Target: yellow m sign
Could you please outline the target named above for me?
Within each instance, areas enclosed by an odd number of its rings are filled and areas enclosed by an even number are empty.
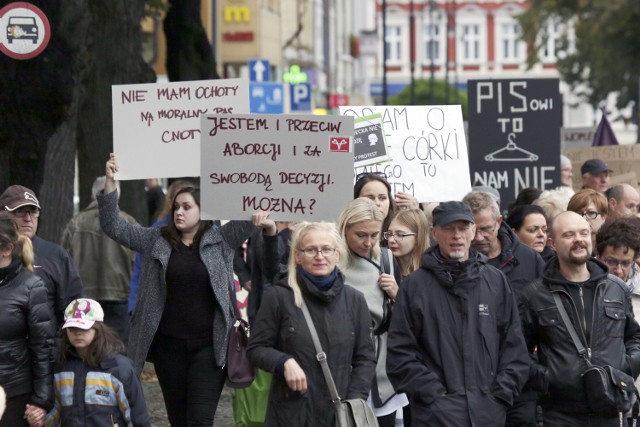
[[[224,9],[224,21],[227,23],[234,22],[238,23],[243,22],[250,23],[250,18],[251,12],[249,7],[245,6],[226,6]]]

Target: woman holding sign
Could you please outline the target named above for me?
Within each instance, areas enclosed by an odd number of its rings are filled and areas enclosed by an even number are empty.
[[[112,153],[106,164],[106,180],[103,194],[98,195],[101,227],[106,234],[119,243],[141,253],[143,258],[139,282],[138,300],[131,321],[128,355],[133,361],[136,372],[140,374],[146,359],[150,359],[154,364],[163,395],[170,423],[174,426],[199,425],[212,425],[218,402],[226,377],[225,367],[229,333],[233,322],[230,288],[233,282],[232,266],[234,251],[255,229],[250,221],[231,221],[220,227],[213,227],[211,221],[200,220],[200,190],[195,187],[185,187],[178,190],[172,202],[171,219],[167,225],[159,228],[148,228],[130,224],[120,218],[114,176],[118,169],[118,160]],[[258,212],[253,215],[254,224],[261,226],[267,219],[268,213]]]
[[[377,357],[376,372],[372,386],[369,402],[377,416],[380,427],[395,426],[396,411],[409,404],[405,394],[400,395],[396,394],[386,374],[386,352],[387,332],[390,320],[392,306],[398,291],[399,269],[394,263],[393,257],[389,249],[380,247],[380,238],[384,215],[374,202],[367,198],[361,197],[350,202],[342,212],[338,220],[338,228],[348,247],[345,274],[345,283],[363,293],[373,322],[373,331]]]

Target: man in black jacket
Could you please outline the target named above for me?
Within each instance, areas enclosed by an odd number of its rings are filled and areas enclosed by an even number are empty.
[[[516,235],[503,219],[498,205],[492,196],[486,192],[470,192],[462,200],[470,207],[473,214],[476,226],[476,232],[471,246],[488,258],[488,263],[502,271],[507,278],[512,288],[517,295],[523,287],[541,276],[545,265],[540,255],[527,245],[522,244]],[[536,427],[536,411],[538,395],[527,385],[512,407],[508,411],[505,427]]]
[[[544,425],[596,426],[603,427],[619,425],[619,418],[595,413],[588,407],[586,390],[583,384],[582,374],[588,367],[587,361],[579,354],[554,302],[553,294],[558,295],[578,336],[590,356],[591,363],[602,366],[608,365],[622,371],[635,378],[640,371],[640,327],[634,317],[629,293],[624,283],[616,277],[608,273],[607,268],[603,263],[591,257],[592,249],[590,225],[582,216],[573,212],[564,212],[553,219],[551,230],[551,243],[557,254],[546,266],[543,277],[526,286],[521,293],[520,310],[525,337],[530,352],[537,348],[537,361],[531,365],[532,384],[541,392],[546,393],[542,398]]]
[[[31,239],[35,256],[34,263],[34,271],[43,281],[46,287],[50,306],[54,315],[54,331],[63,323],[64,311],[70,302],[81,296],[82,284],[78,271],[69,254],[59,245],[36,236],[41,209],[38,199],[33,191],[20,185],[11,185],[0,196],[0,209],[8,211],[17,223],[21,234]]]
[[[474,219],[469,207],[464,202],[442,202],[433,212],[433,234],[437,244],[424,254],[421,268],[408,276],[402,284],[397,297],[388,337],[387,373],[397,392],[404,392],[410,397],[413,425],[438,426],[504,426],[507,411],[525,383],[529,370],[529,361],[521,329],[514,295],[503,273],[488,264],[486,257],[470,247],[475,231]]]

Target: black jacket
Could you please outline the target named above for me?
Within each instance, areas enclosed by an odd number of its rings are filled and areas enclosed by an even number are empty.
[[[488,264],[485,256],[471,248],[469,260],[461,262],[443,260],[436,245],[423,255],[421,268],[408,276],[400,288],[391,322],[388,341],[387,373],[397,391],[406,393],[411,400],[412,420],[420,420],[420,425],[437,426],[463,426],[467,425],[490,426],[504,425],[507,407],[511,405],[524,384],[529,372],[529,362],[513,293],[504,275]]]
[[[274,373],[271,386],[265,426],[331,426],[335,424],[333,406],[320,365],[316,358],[316,351],[301,309],[294,304],[294,295],[285,278],[265,291],[263,302],[259,310],[248,347],[248,356],[254,366]],[[323,350],[327,355],[329,366],[340,397],[344,399],[357,398],[367,399],[375,369],[375,355],[371,332],[371,319],[363,294],[344,284],[341,273],[337,279],[328,291],[321,291],[298,275],[298,281],[318,334]],[[275,372],[286,357],[293,357],[304,371],[307,379],[308,389],[304,396],[288,387],[282,372]]]
[[[502,271],[505,275],[516,293],[529,283],[538,278],[541,277],[545,264],[540,255],[527,245],[522,244],[510,227],[503,221],[499,229],[498,237],[502,246],[502,251],[498,258],[490,261],[490,264]]]
[[[48,411],[53,405],[51,359],[52,355],[54,332],[51,313],[47,301],[47,292],[41,279],[24,268],[19,260],[14,262],[8,268],[12,269],[0,284],[0,383],[10,398],[22,394],[31,394],[30,402]]]
[[[586,361],[579,355],[562,321],[553,299],[553,293],[558,292],[566,311],[585,347],[590,348],[592,364],[610,365],[627,373],[636,378],[640,372],[640,327],[634,318],[630,295],[624,283],[607,272],[606,266],[593,258],[587,264],[592,279],[581,285],[568,281],[560,274],[558,259],[554,257],[546,266],[543,277],[527,286],[521,293],[520,310],[525,338],[530,351],[537,347],[538,362],[532,363],[531,382],[539,391],[549,393],[543,401],[544,406],[566,413],[589,414],[581,376],[587,365]],[[586,298],[585,313],[580,308],[582,303],[580,295]],[[592,295],[593,303],[589,304],[586,295]],[[586,323],[588,330],[583,329]]]
[[[66,307],[75,299],[80,298],[82,291],[82,283],[77,269],[69,253],[59,245],[36,236],[32,239],[33,248],[35,256],[34,265],[34,271],[42,280],[47,290],[49,303],[54,315],[54,330],[62,326]]]

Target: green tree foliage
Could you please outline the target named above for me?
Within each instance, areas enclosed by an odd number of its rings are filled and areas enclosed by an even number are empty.
[[[638,79],[640,75],[640,4],[639,0],[530,0],[530,8],[518,18],[523,30],[523,40],[535,48],[530,49],[529,65],[533,65],[539,60],[537,54],[540,48],[547,40],[544,29],[546,23],[557,20],[575,28],[575,41],[572,46],[569,42],[569,38],[565,35],[556,46],[559,50],[557,62],[562,79],[571,86],[572,90],[583,99],[595,107],[614,91],[619,93],[618,106],[623,107],[631,100],[635,100],[638,93]]]
[[[441,80],[434,80],[434,89],[433,98],[431,95],[431,81],[428,79],[415,80],[415,93],[416,105],[461,105],[464,119],[467,120],[468,102],[466,91],[459,90],[454,85],[449,85],[447,94],[447,84]],[[388,101],[390,105],[412,105],[411,100],[411,88],[408,84],[401,92],[394,96],[390,97]]]

